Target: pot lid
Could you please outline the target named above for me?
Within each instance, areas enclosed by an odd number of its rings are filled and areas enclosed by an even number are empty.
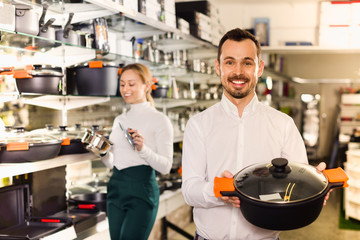
[[[60,72],[48,69],[44,69],[42,70],[33,70],[29,71],[29,74],[35,76],[57,76],[61,77],[64,75]]]
[[[1,137],[0,140],[0,145],[5,145],[9,143],[23,143],[25,142],[29,144],[36,144],[53,143],[51,144],[59,143],[62,141],[46,134],[26,132],[24,128],[22,127],[16,127],[16,128],[6,135]]]
[[[237,191],[243,195],[254,200],[261,201],[282,203],[302,201],[306,199],[314,197],[320,194],[328,188],[328,179],[324,174],[311,165],[293,162],[289,163],[287,159],[281,158],[275,158],[269,163],[255,164],[243,169],[239,173],[234,176],[234,185]]]

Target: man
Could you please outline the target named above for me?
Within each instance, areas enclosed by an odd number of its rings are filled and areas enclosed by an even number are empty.
[[[277,239],[280,232],[263,229],[250,224],[242,215],[239,209],[241,203],[237,197],[224,197],[216,198],[213,191],[214,177],[225,177],[230,178],[243,168],[255,163],[269,162],[274,158],[282,157],[292,161],[303,163],[308,163],[304,142],[291,117],[259,102],[255,92],[257,81],[263,72],[264,63],[261,59],[261,52],[260,45],[253,35],[243,30],[236,28],[226,33],[220,41],[216,63],[216,72],[220,77],[224,92],[220,102],[191,118],[186,126],[183,143],[183,182],[182,189],[185,200],[188,204],[194,207],[194,221],[196,225],[196,239],[209,239],[214,240],[227,239],[231,240],[240,239]],[[317,169],[324,170],[324,164]]]

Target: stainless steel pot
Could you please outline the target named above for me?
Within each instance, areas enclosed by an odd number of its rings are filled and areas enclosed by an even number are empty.
[[[83,137],[81,141],[82,141],[82,143],[86,145],[86,148],[94,153],[99,156],[107,153],[108,150],[113,143],[107,139],[107,138],[100,134],[94,132],[88,129],[85,132]]]
[[[23,4],[16,4],[15,7],[15,31],[32,35],[38,35],[39,31],[39,17],[38,13],[33,10],[31,6]]]

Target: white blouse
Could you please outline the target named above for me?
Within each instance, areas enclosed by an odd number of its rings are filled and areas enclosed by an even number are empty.
[[[168,174],[172,166],[173,156],[173,128],[171,122],[168,117],[151,106],[149,102],[143,102],[145,103],[133,104],[130,105],[130,110],[120,115],[115,118],[109,140],[113,143],[108,153],[102,159],[105,164],[110,168],[114,166],[119,170],[133,166],[144,165],[148,165],[162,174]],[[141,151],[133,150],[124,135],[124,134],[119,125],[119,121],[124,129],[132,128],[137,130],[144,138],[144,144]]]

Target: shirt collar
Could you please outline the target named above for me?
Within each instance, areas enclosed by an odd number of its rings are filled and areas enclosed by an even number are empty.
[[[141,111],[142,111],[151,107],[151,106],[150,102],[146,101],[145,102],[134,104],[130,104],[130,111],[134,112]]]
[[[234,117],[240,118],[239,117],[239,115],[237,107],[224,95],[226,94],[222,94],[221,104],[223,107],[226,113]],[[243,112],[242,117],[243,118],[255,112],[256,110],[256,108],[259,103],[256,93],[255,94],[254,96],[248,105],[245,108]]]

